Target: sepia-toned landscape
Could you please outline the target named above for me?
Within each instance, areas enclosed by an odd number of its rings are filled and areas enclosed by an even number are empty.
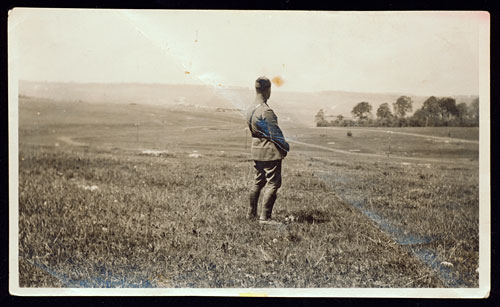
[[[485,298],[490,294],[490,96],[490,14],[486,11],[272,11],[13,8],[8,15],[9,117],[9,290],[12,295],[109,295],[343,297]],[[264,175],[268,183],[259,204],[259,220],[249,208],[255,204]]]
[[[322,287],[335,288],[358,287],[478,287],[479,227],[478,169],[479,133],[477,127],[422,127],[418,128],[354,127],[314,127],[314,115],[307,125],[279,115],[280,124],[293,149],[284,162],[283,184],[275,209],[275,217],[286,225],[276,228],[265,227],[244,219],[251,177],[250,138],[245,121],[237,108],[226,108],[228,102],[219,97],[221,108],[191,98],[180,104],[178,98],[163,106],[131,103],[106,103],[59,100],[22,95],[19,99],[19,273],[20,287],[190,287],[203,288],[226,287]]]

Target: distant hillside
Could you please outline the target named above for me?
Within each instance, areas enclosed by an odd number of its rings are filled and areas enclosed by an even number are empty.
[[[215,87],[199,85],[142,84],[131,83],[121,84],[73,83],[59,83],[20,81],[19,86],[19,95],[44,98],[60,101],[83,101],[93,103],[105,102],[109,103],[165,105],[179,105],[229,109],[245,109],[246,105],[254,99],[255,93],[253,89],[233,87]],[[347,118],[351,117],[351,110],[358,103],[364,101],[369,102],[373,107],[372,113],[374,116],[379,105],[386,102],[391,105],[402,95],[410,96],[414,100],[413,110],[420,108],[428,96],[417,96],[409,94],[400,94],[362,93],[338,91],[306,92],[285,92],[274,86],[269,104],[278,114],[280,121],[293,123],[299,121],[303,124],[314,125],[314,116],[319,109],[324,109],[328,115],[342,115]],[[455,96],[457,103],[464,102],[469,103],[478,96]]]
[[[62,83],[42,82],[20,81],[19,86],[19,94],[24,96],[44,98],[59,101],[78,102],[78,101],[94,103],[115,103],[128,104],[133,103],[137,104],[166,105],[180,104],[185,105],[196,105],[214,107],[232,107],[228,102],[217,96],[212,88],[207,86],[185,85],[153,84],[123,83],[104,84],[94,83]]]

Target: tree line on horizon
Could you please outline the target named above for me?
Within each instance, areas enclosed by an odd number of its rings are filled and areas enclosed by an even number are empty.
[[[434,96],[429,97],[424,103],[421,108],[415,111],[411,116],[407,116],[413,109],[413,102],[411,98],[407,96],[400,96],[392,105],[392,111],[389,103],[382,103],[376,111],[376,117],[372,115],[373,106],[368,102],[364,101],[359,103],[354,106],[351,112],[354,119],[347,118],[342,115],[335,116],[333,120],[326,119],[326,112],[321,108],[315,116],[316,127],[340,126],[344,127],[349,126],[417,127],[437,126],[456,126],[475,127],[479,126],[479,98],[474,99],[470,105],[464,102],[457,104],[454,98],[448,97],[443,97],[439,98]]]

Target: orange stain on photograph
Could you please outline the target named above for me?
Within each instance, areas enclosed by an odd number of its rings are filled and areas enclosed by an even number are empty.
[[[190,74],[190,72],[188,71],[183,72],[186,74]]]
[[[278,87],[282,86],[284,84],[284,80],[279,76],[275,76],[277,77],[272,78],[272,80],[271,80],[273,84],[274,84]]]

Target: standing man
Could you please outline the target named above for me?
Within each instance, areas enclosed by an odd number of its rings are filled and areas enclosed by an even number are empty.
[[[265,77],[260,77],[255,81],[256,95],[255,102],[247,108],[246,117],[252,137],[251,155],[254,162],[255,179],[250,194],[250,202],[247,214],[247,219],[253,219],[257,217],[257,206],[261,190],[266,187],[263,196],[261,212],[259,219],[259,223],[264,224],[275,225],[282,224],[271,219],[272,210],[277,196],[277,192],[281,185],[281,176],[282,160],[287,154],[290,148],[284,137],[282,132],[278,125],[277,117],[267,103],[271,93],[271,83],[269,79]]]

